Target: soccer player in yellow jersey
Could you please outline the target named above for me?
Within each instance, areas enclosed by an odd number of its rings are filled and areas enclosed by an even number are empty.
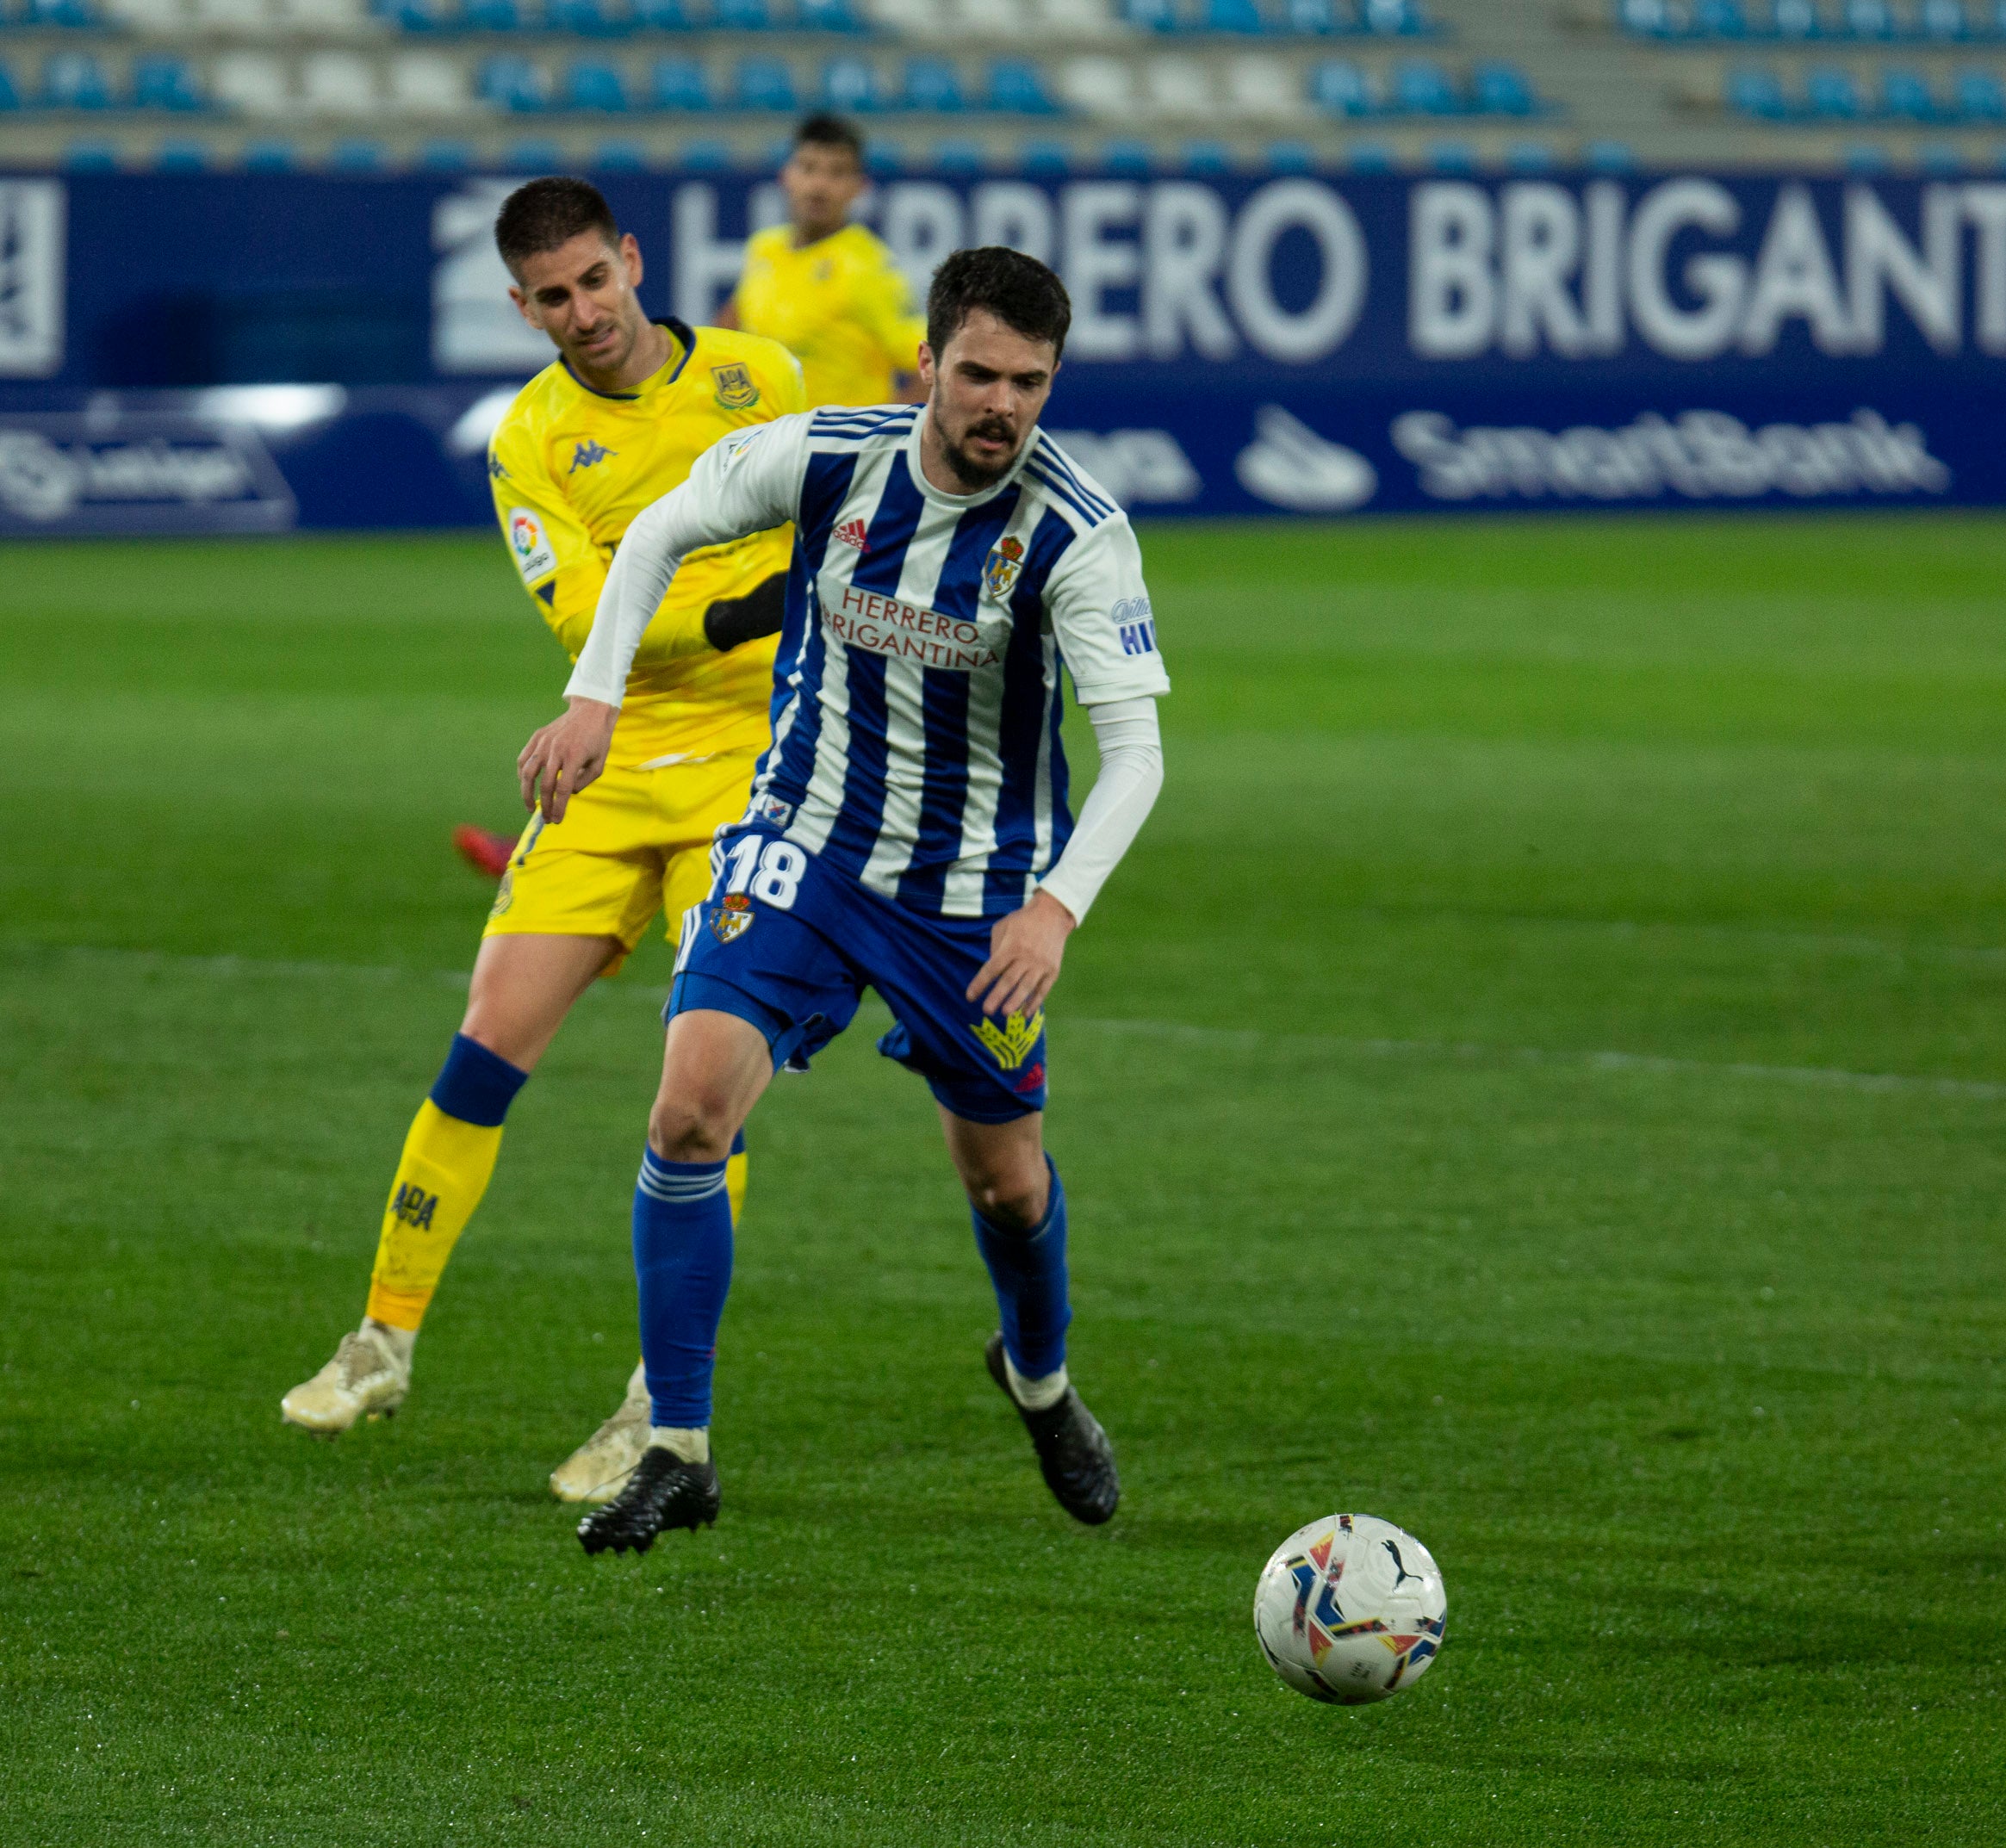
[[[533,815],[509,860],[474,969],[466,1014],[438,1081],[417,1113],[389,1191],[363,1320],[320,1373],[284,1397],[286,1420],[327,1436],[396,1410],[407,1392],[415,1337],[449,1256],[492,1175],[506,1111],[578,997],[635,948],[658,910],[668,910],[671,935],[707,887],[712,831],[743,814],[755,761],[769,740],[768,698],[792,533],[786,527],[694,554],[654,617],[635,660],[606,773],[550,824]],[[643,259],[595,189],[577,179],[542,178],[517,189],[502,206],[495,232],[521,313],[556,345],[559,358],[525,388],[495,431],[488,464],[496,508],[514,565],[537,610],[574,659],[589,635],[610,560],[631,518],[685,480],[697,457],[730,431],[805,408],[798,363],[773,342],[738,332],[649,321],[637,302]],[[648,1398],[637,1368],[626,1403],[551,1479],[564,1499],[602,1499],[617,1491],[648,1441]],[[743,1190],[743,1151],[734,1159],[733,1212]]]
[[[788,205],[790,223],[758,233],[748,240],[741,278],[724,316],[742,329],[779,341],[800,360],[810,406],[875,406],[912,396],[925,320],[915,312],[908,282],[884,244],[865,226],[847,220],[866,183],[860,139],[854,129],[835,116],[816,115],[801,123],[779,178]]]

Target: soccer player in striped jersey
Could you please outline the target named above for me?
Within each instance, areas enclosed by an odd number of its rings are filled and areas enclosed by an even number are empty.
[[[525,798],[556,815],[606,761],[630,653],[684,558],[698,548],[792,521],[797,529],[773,697],[773,732],[742,821],[718,832],[709,896],[684,916],[663,1066],[634,1202],[634,1234],[651,1429],[648,1450],[619,1496],[579,1528],[587,1551],[645,1549],[661,1529],[714,1521],[720,1495],[709,1443],[711,1370],[732,1257],[724,1165],[736,1134],[779,1067],[801,1068],[852,1020],[865,986],[877,989],[895,1018],[879,1050],[922,1076],[933,1091],[1000,1307],[985,1364],[1027,1424],[1049,1488],[1071,1515],[1091,1524],[1113,1515],[1120,1491],[1111,1445],[1067,1377],[1066,1197],[1041,1142],[1046,1088],[1043,1003],[1059,974],[1065,944],[1146,816],[1163,777],[1154,700],[1168,691],[1136,542],[1124,514],[1035,427],[1059,364],[1071,311],[1059,278],[1028,256],[993,248],[955,253],[935,273],[920,359],[925,406],[801,413],[725,437],[629,528],[568,689],[568,712],[531,738],[519,761]],[[1097,734],[1102,770],[1075,825],[1060,732],[1062,660]]]

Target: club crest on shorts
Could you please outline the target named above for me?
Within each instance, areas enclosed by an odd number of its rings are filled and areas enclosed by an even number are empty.
[[[760,393],[744,364],[731,364],[711,369],[717,403],[728,409],[745,409],[756,406],[760,400]]]
[[[1046,1024],[1041,1008],[1027,1019],[1022,1014],[1012,1012],[999,1024],[987,1016],[973,1024],[974,1035],[1006,1072],[1019,1069],[1037,1044]]]
[[[709,920],[710,928],[721,943],[729,944],[736,940],[749,928],[755,920],[749,898],[744,893],[728,893]]]
[[[1024,550],[1023,543],[1014,536],[1005,536],[989,555],[984,568],[983,578],[985,594],[998,602],[1006,600],[1015,588],[1022,572]]]

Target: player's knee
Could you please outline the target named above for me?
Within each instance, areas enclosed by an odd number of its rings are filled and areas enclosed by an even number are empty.
[[[732,1121],[728,1101],[721,1095],[695,1088],[659,1093],[651,1113],[649,1129],[649,1144],[661,1159],[683,1163],[709,1163],[726,1160],[738,1125]]]
[[[961,1177],[972,1205],[989,1223],[1006,1231],[1028,1231],[1036,1227],[1043,1216],[1046,1202],[1046,1175],[1041,1163],[1034,1169],[1015,1163],[974,1163],[963,1167]]]

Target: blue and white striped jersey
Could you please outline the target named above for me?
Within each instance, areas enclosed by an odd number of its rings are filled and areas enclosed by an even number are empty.
[[[966,918],[1000,915],[1022,906],[1063,850],[1072,828],[1060,730],[1062,662],[1087,706],[1168,692],[1137,543],[1124,512],[1042,432],[1035,431],[1002,481],[972,496],[949,495],[926,481],[919,462],[919,406],[817,410],[735,432],[707,452],[674,496],[674,544],[680,552],[792,521],[797,528],[786,621],[776,663],[771,743],[756,772],[748,819],[792,840],[883,896],[929,914]]]

